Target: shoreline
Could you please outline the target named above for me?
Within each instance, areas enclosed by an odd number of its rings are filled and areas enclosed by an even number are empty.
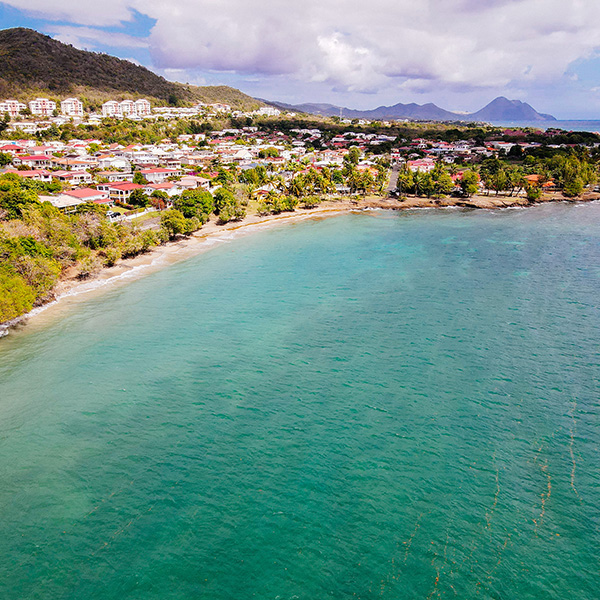
[[[62,278],[52,291],[53,298],[11,321],[0,323],[0,339],[13,330],[24,327],[44,313],[58,306],[65,306],[68,300],[75,301],[79,297],[106,290],[111,287],[132,281],[167,266],[199,254],[215,245],[229,240],[238,234],[248,233],[277,225],[371,210],[406,210],[422,208],[452,208],[492,210],[520,207],[531,207],[546,203],[563,202],[587,202],[600,199],[600,194],[590,194],[591,197],[572,200],[556,195],[531,204],[521,197],[489,196],[476,196],[466,199],[446,198],[439,200],[417,197],[409,197],[404,200],[385,198],[369,198],[357,200],[325,201],[317,208],[263,216],[253,214],[240,221],[219,225],[214,221],[210,221],[189,237],[168,242],[138,256],[121,260],[114,266],[101,269],[98,273],[86,279]]]

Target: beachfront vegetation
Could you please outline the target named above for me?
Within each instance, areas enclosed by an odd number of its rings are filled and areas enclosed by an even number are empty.
[[[3,174],[0,179],[0,322],[7,321],[31,309],[35,304],[48,298],[60,275],[69,271],[85,278],[104,266],[112,266],[119,258],[134,256],[148,250],[168,237],[161,231],[137,230],[126,222],[113,223],[106,216],[106,208],[92,203],[80,204],[74,214],[64,214],[47,202],[39,202],[38,193],[54,190],[57,184],[53,183],[48,184],[22,179],[12,174]]]

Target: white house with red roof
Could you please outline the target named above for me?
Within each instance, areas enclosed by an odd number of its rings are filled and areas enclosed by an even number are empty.
[[[109,192],[90,188],[79,188],[77,189],[71,190],[63,192],[64,195],[86,202],[105,203],[111,203]]]
[[[422,159],[408,161],[407,164],[408,168],[413,172],[417,172],[417,171],[429,173],[435,168],[436,161],[427,157]]]
[[[29,149],[19,145],[15,144],[4,144],[0,146],[0,152],[7,153],[16,156],[22,155],[24,156],[30,153]]]
[[[144,189],[141,185],[129,182],[116,182],[118,183],[97,184],[97,189],[104,191],[108,191],[111,200],[121,202],[127,202],[132,192],[137,189]]]
[[[53,172],[52,177],[62,182],[67,182],[73,185],[79,185],[83,183],[92,183],[92,175],[86,171],[57,171]]]
[[[42,155],[29,155],[25,156],[15,156],[12,163],[16,166],[23,165],[32,169],[47,168],[51,166],[52,160],[52,156]]]
[[[160,183],[164,181],[169,177],[177,177],[182,175],[182,171],[180,169],[158,168],[149,168],[147,169],[141,169],[140,172],[145,178],[149,183]]]
[[[148,184],[144,186],[144,192],[150,195],[155,191],[163,191],[169,196],[181,193],[182,189],[172,182],[164,182],[160,183],[154,183]]]
[[[26,179],[37,180],[35,181],[51,182],[52,178],[52,172],[48,170],[43,169],[27,170],[28,171],[22,170],[10,169],[5,171],[5,173],[10,173],[15,174]]]

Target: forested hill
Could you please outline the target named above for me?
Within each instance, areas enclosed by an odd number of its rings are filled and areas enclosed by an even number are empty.
[[[243,110],[260,107],[262,103],[236,89],[225,86],[198,87],[171,82],[143,67],[109,55],[80,50],[25,27],[0,30],[0,98],[11,97],[24,101],[30,100],[36,95],[43,95],[57,99],[73,95],[81,96],[88,104],[96,106],[109,99],[139,98],[144,97],[161,104],[186,104],[200,101],[208,103],[221,102]]]

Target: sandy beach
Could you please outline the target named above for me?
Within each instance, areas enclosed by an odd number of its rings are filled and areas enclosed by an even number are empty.
[[[73,304],[105,291],[124,284],[169,265],[196,255],[216,245],[230,240],[235,236],[248,234],[265,228],[312,219],[326,218],[346,213],[377,209],[394,210],[405,210],[419,208],[445,208],[452,207],[478,209],[496,209],[531,206],[524,197],[490,196],[479,195],[466,199],[457,198],[431,199],[420,197],[409,197],[403,200],[388,198],[368,198],[357,200],[326,201],[316,208],[265,216],[249,215],[242,221],[219,225],[214,221],[210,221],[194,234],[157,247],[150,251],[132,258],[120,260],[115,266],[103,269],[93,276],[83,280],[74,276],[63,277],[54,288],[52,300],[9,322],[0,325],[0,336],[5,335],[12,329],[47,321]],[[565,201],[561,194],[545,197],[541,202]],[[600,199],[600,194],[588,194],[578,201],[590,201]]]

